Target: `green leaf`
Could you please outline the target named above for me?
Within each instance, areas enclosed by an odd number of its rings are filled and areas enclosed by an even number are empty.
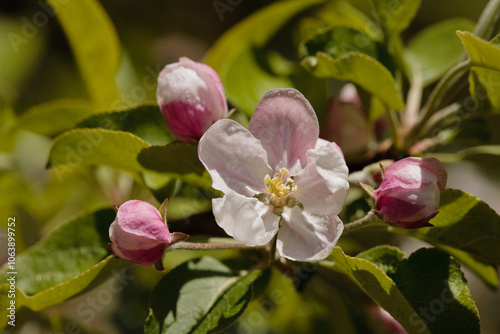
[[[435,226],[433,227],[410,230],[396,229],[397,232],[413,236],[429,243],[447,252],[466,265],[489,285],[495,288],[498,286],[498,276],[495,265],[500,264],[500,245],[498,241],[500,237],[500,216],[485,203],[474,196],[456,189],[446,189],[441,196],[439,214],[429,222]]]
[[[13,125],[12,130],[25,130],[48,136],[54,136],[72,128],[81,119],[95,112],[95,110],[88,101],[78,100],[60,100],[49,102],[34,106],[27,110],[18,118],[17,122]]]
[[[119,39],[111,21],[100,3],[94,0],[80,1],[69,1],[61,5],[57,0],[48,0],[49,5],[54,9],[68,39],[92,100],[96,103],[97,108],[108,108],[116,101],[118,96],[115,78],[121,59]]]
[[[354,52],[356,51],[367,54],[373,58],[377,59],[380,51],[377,44],[366,35],[358,30],[350,28],[337,26],[325,29],[322,29],[304,41],[299,44],[299,52],[302,59],[308,56],[314,56],[318,52],[323,52],[330,56],[330,57],[337,58],[342,56],[349,52]]]
[[[500,216],[490,207],[484,202],[474,196],[456,189],[446,189],[441,195],[439,214],[434,217],[430,222],[434,227],[423,228],[415,230],[405,230],[400,232],[414,236],[438,247],[442,245],[460,250],[471,255],[477,260],[485,263],[500,264]]]
[[[461,30],[472,31],[474,27],[474,23],[466,19],[450,19],[429,26],[421,31],[412,38],[409,42],[405,53],[405,57],[409,65],[410,75],[410,79],[414,80],[416,76],[420,76],[424,87],[436,81],[461,60],[463,47],[460,41],[456,36],[456,31]]]
[[[194,332],[199,334],[206,333],[217,332],[230,326],[244,311],[252,297],[252,283],[260,276],[261,272],[259,271],[252,271],[247,275],[240,278],[233,284],[215,304]]]
[[[372,94],[380,98],[388,107],[398,110],[403,110],[405,106],[397,88],[395,81],[388,69],[375,59],[363,53],[357,52],[349,52],[338,58],[333,58],[322,52],[318,52],[315,57],[307,57],[302,60],[301,64],[316,76],[325,78],[332,77],[351,81],[359,85]]]
[[[345,274],[355,282],[361,289],[394,317],[405,329],[409,333],[430,334],[420,317],[403,294],[401,292],[393,281],[384,272],[384,271],[369,261],[364,259],[348,256],[344,254],[340,247],[336,246],[330,256],[335,261],[331,268]],[[391,262],[398,261],[400,255],[395,252],[387,254],[396,256]]]
[[[105,286],[112,292],[124,287],[132,277],[125,274],[124,269],[131,264],[111,256],[108,245],[109,239],[108,234],[109,226],[114,219],[116,214],[113,209],[106,209],[77,218],[60,227],[46,238],[16,258],[15,268],[9,268],[7,263],[0,271],[0,278],[4,283],[11,276],[10,272],[17,272],[15,280],[16,290],[16,305],[18,309],[22,306],[38,311],[48,307],[62,302],[72,297],[86,292],[100,285],[111,277],[116,279]],[[9,288],[8,284],[2,284],[0,288],[0,295],[5,296],[8,292]],[[0,313],[2,322],[5,317],[4,313],[6,309],[2,307]]]
[[[227,91],[227,99],[239,109],[249,116],[251,115],[261,97],[268,91],[275,88],[284,88],[293,86],[290,79],[282,75],[276,75],[265,69],[260,64],[267,61],[264,56],[262,61],[257,59],[257,53],[262,53],[264,50],[248,49],[241,52],[238,57],[234,59],[234,65],[225,75],[223,83]]]
[[[149,105],[143,105],[130,109],[98,114],[90,117],[82,121],[75,126],[78,128],[100,128],[112,130],[120,130],[132,133],[153,145],[164,145],[174,140],[167,128],[163,117],[158,106],[153,104]]]
[[[87,292],[98,286],[113,276],[114,280],[109,282],[105,287],[111,292],[117,293],[118,290],[121,290],[128,284],[127,280],[133,280],[134,276],[126,275],[125,268],[130,266],[130,263],[117,258],[113,255],[109,255],[108,257],[92,266],[78,275],[63,282],[42,290],[32,295],[27,296],[22,290],[17,289],[16,294],[16,307],[20,308],[21,306],[26,307],[34,311],[39,311],[51,306],[59,304],[73,297]],[[0,287],[0,296],[6,289],[6,283]]]
[[[240,275],[234,272],[227,266],[218,260],[208,257],[201,258],[184,263],[167,274],[163,278],[152,291],[150,303],[150,315],[145,324],[145,333],[150,334],[154,333],[158,334],[173,333],[177,334],[188,333],[206,333],[224,329],[240,316],[246,307],[252,296],[252,283],[260,275],[260,271],[253,271],[247,274]]]
[[[492,288],[497,290],[499,282],[498,277],[497,267],[490,264],[479,261],[470,254],[464,251],[451,247],[441,244],[437,244],[438,248],[443,250],[454,257],[457,260],[466,266],[482,279],[482,280]]]
[[[173,142],[163,146],[154,146],[143,149],[137,157],[137,160],[143,167],[154,171],[167,173],[184,174],[194,173],[201,175],[205,169],[198,158],[197,149],[197,144],[181,142]]]
[[[338,1],[331,1],[324,6],[316,15],[318,18],[325,22],[327,26],[340,26],[352,28],[362,32],[377,41],[383,41],[382,31],[379,29],[374,29],[373,23],[369,17],[361,10],[357,8],[349,1],[340,0]]]
[[[469,56],[472,66],[484,67],[496,71],[500,71],[500,65],[498,61],[498,57],[500,54],[500,48],[497,46],[482,39],[475,36],[471,32],[458,31],[457,34],[461,40]]]
[[[212,207],[212,202],[211,198],[199,198],[187,197],[175,196],[169,200],[169,208],[167,212],[167,216],[168,220],[179,220],[186,219],[193,215],[211,211]]]
[[[19,92],[21,85],[25,84],[24,80],[32,73],[43,60],[48,46],[48,39],[49,33],[48,29],[39,29],[33,26],[36,31],[36,37],[33,35],[35,31],[28,27],[26,21],[21,18],[19,13],[17,14],[4,12],[0,24],[0,56],[0,107],[6,104],[14,104],[19,97]],[[35,23],[31,20],[30,23]]]
[[[24,274],[17,277],[16,286],[27,294],[32,295],[61,283],[80,274],[110,254],[108,243],[108,229],[115,216],[114,210],[108,209],[77,218],[60,227],[48,237],[18,256],[16,260],[16,271]],[[5,265],[0,272],[1,283],[6,281],[8,269]],[[31,275],[26,273],[37,273]]]
[[[147,170],[137,161],[137,157],[143,149],[151,147],[148,143],[131,133],[101,129],[77,129],[66,132],[55,139],[49,155],[49,161],[48,165],[51,167],[59,167],[59,174],[67,171],[82,165],[106,165],[125,170],[141,172]]]
[[[322,3],[322,1],[305,1],[293,0],[274,3],[255,13],[225,33],[214,45],[205,58],[205,63],[215,69],[220,76],[225,88],[228,100],[239,109],[250,115],[265,92],[271,88],[286,87],[291,87],[289,79],[284,76],[277,76],[265,71],[257,62],[255,51],[264,46],[285,23],[298,13],[309,7]]]
[[[471,72],[469,79],[470,86],[469,89],[472,95],[481,98],[483,97],[478,94],[485,94],[478,87],[476,80],[486,91],[489,100],[494,109],[500,110],[500,62],[497,60],[500,59],[500,47],[486,41],[468,32],[457,32],[470,58]]]
[[[475,146],[463,149],[457,152],[451,153],[435,153],[431,155],[437,158],[443,162],[450,162],[448,163],[458,162],[465,159],[472,159],[476,156],[500,156],[500,145],[478,145],[480,146]]]
[[[370,261],[376,265],[385,272],[389,276],[396,272],[397,267],[404,258],[405,257],[405,253],[401,251],[396,247],[385,245],[381,245],[360,253],[356,257]]]
[[[424,321],[421,325],[423,330],[426,326],[433,333],[472,333],[480,333],[479,314],[474,302],[471,297],[466,281],[458,263],[447,254],[437,249],[419,249],[411,255],[398,266],[397,271],[392,277],[395,283]]]
[[[401,0],[397,1],[387,0],[368,0],[373,4],[374,10],[371,14],[382,28],[388,36],[398,34],[408,27],[411,21],[416,15],[421,3],[421,0]]]

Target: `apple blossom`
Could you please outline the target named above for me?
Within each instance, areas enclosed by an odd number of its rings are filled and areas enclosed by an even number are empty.
[[[183,56],[178,62],[167,65],[160,73],[158,78],[157,101],[163,114],[166,124],[173,136],[180,140],[190,142],[199,140],[203,134],[214,122],[227,116],[228,110],[223,86],[217,73],[207,65],[193,61]]]
[[[121,205],[118,209],[116,217],[109,229],[110,243],[111,250],[119,257],[127,261],[144,266],[150,266],[162,259],[165,250],[170,244],[172,240],[168,227],[165,224],[159,211],[152,204],[138,200],[129,200]]]
[[[439,161],[434,158],[426,158],[410,157],[394,162],[385,169],[384,178],[379,188],[373,192],[376,213],[385,221],[397,226],[410,229],[431,225],[427,222],[434,217],[438,212],[440,197],[440,193],[445,190],[447,178],[447,172]]]
[[[217,222],[228,234],[238,241],[250,246],[264,245],[276,237],[276,247],[280,255],[292,260],[305,261],[318,261],[328,256],[338,240],[343,230],[343,223],[337,216],[341,209],[348,189],[347,175],[348,169],[338,146],[323,139],[318,139],[319,127],[316,115],[308,101],[296,89],[274,89],[265,94],[257,106],[250,121],[249,131],[233,120],[218,120],[201,138],[198,149],[199,157],[211,176],[214,188],[224,192],[224,197],[213,199],[213,211]]]

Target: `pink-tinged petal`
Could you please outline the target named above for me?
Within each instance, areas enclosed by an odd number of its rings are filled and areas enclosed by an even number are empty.
[[[436,182],[441,192],[445,190],[447,179],[447,172],[439,161],[438,159],[432,158],[409,157],[398,161],[397,161],[388,166],[385,171],[386,177],[392,175],[397,182],[404,182],[407,186],[404,187],[414,187],[420,184],[426,184]]]
[[[339,145],[334,142],[331,142],[327,140],[320,138],[319,137],[314,148],[316,150],[317,150],[321,147],[327,145],[333,145],[336,149],[342,156],[345,160],[343,152]]]
[[[444,168],[438,160],[433,158],[422,158],[410,157],[394,162],[385,169],[385,176],[378,189],[373,192],[373,199],[378,216],[390,224],[410,229],[422,227],[432,218],[438,213],[440,198],[440,193],[445,189],[447,174]]]
[[[318,138],[318,139],[314,147],[315,151],[316,150],[323,146],[331,144],[331,142],[321,138]],[[338,148],[338,145],[337,146]]]
[[[139,265],[146,266],[150,266],[157,262],[158,260],[162,259],[163,255],[168,244],[158,244],[150,248],[144,249],[140,249],[132,250],[119,247],[119,241],[110,244],[110,247],[114,254],[122,259]]]
[[[348,156],[352,156],[365,150],[370,139],[371,129],[366,116],[361,107],[361,102],[354,86],[348,84],[341,90],[340,94],[330,99],[328,103],[327,110],[320,129],[320,137],[324,138],[328,140],[337,142]]]
[[[128,249],[135,249],[148,248],[161,242],[170,243],[171,237],[168,228],[164,223],[160,213],[152,204],[138,200],[129,200],[120,206],[115,220],[110,227],[110,238],[116,238],[121,240],[126,243]]]
[[[179,62],[167,65],[161,72],[158,78],[157,101],[170,131],[176,138],[186,141],[197,141],[213,123],[227,115],[228,110],[223,87],[216,72],[207,65],[191,61],[187,58],[181,58]]]
[[[437,184],[440,191],[441,192],[445,191],[447,180],[447,172],[444,167],[438,159],[434,158],[423,158],[421,162],[423,166],[424,166],[433,171],[437,176]]]
[[[337,215],[342,208],[349,186],[347,179],[348,175],[348,169],[342,155],[336,147],[330,142],[316,150],[309,150],[307,153],[307,164],[305,168],[295,176],[295,184],[298,187],[293,196],[303,205],[305,210],[311,213],[322,215]]]
[[[206,83],[210,90],[199,90],[198,93],[201,100],[206,101],[207,105],[213,112],[212,118],[213,122],[219,119],[225,118],[228,112],[227,103],[225,97],[224,88],[219,76],[215,70],[206,64],[195,62],[185,57],[181,57],[179,61],[181,65],[189,68],[193,68],[201,79]]]
[[[384,172],[385,177],[380,187],[375,192],[385,191],[389,189],[395,188],[418,189],[425,186],[437,183],[437,175],[431,170],[427,168],[422,168],[422,166],[413,164],[407,164],[404,166],[396,166],[396,168],[389,168],[396,163],[393,163],[387,168],[385,174]]]
[[[348,104],[353,104],[356,108],[360,110],[363,109],[362,101],[361,100],[358,94],[356,87],[351,83],[347,83],[347,84],[343,86],[339,93],[338,97],[341,103]]]
[[[440,192],[436,186],[432,184],[421,188],[418,191],[401,188],[394,188],[377,195],[376,208],[382,219],[392,224],[406,228],[416,228],[421,227],[438,213]]]
[[[110,226],[109,234],[111,242],[132,251],[152,248],[160,244],[169,244],[171,240],[170,234],[166,235],[165,233],[169,229],[164,225],[164,229],[157,229],[153,232],[151,227],[148,227],[149,231],[145,231],[145,228],[135,230],[128,229],[124,229],[122,225],[116,220]]]
[[[116,218],[109,228],[110,246],[111,250],[119,257],[130,262],[145,266],[149,266],[161,259],[165,250],[169,245],[171,241],[171,235],[158,210],[149,203],[138,200],[130,200],[121,205],[117,212]]]
[[[343,230],[343,222],[336,216],[322,216],[314,215],[302,210],[297,206],[291,208],[285,207],[284,211],[282,215],[281,227],[278,233],[277,242],[277,249],[280,255],[294,261],[318,261],[322,260],[328,256],[337,242]]]
[[[160,106],[166,123],[169,130],[177,139],[188,142],[193,142],[199,140],[203,134],[216,120],[212,120],[212,114],[211,110],[201,104],[190,104],[180,100],[175,100]]]
[[[285,167],[293,174],[302,169],[306,162],[306,152],[310,149],[315,147],[319,133],[319,127],[316,115],[310,104],[301,93],[294,89],[275,89],[266,93],[257,106],[251,118],[249,128],[251,133],[262,142],[262,145],[267,152],[269,164],[275,173],[281,168]]]
[[[226,119],[217,122],[206,132],[200,140],[198,147],[198,155],[201,161],[204,165],[212,178],[214,188],[226,193],[232,190],[240,194],[250,197],[258,193],[265,191],[264,179],[267,174],[272,174],[272,170],[267,163],[267,155],[261,145],[260,141],[253,137],[249,131],[235,121]]]
[[[255,198],[249,198],[230,191],[222,198],[213,199],[213,213],[218,224],[225,232],[236,240],[250,246],[259,246],[264,245],[270,241],[278,231],[280,217],[273,213],[273,207],[264,204]]]

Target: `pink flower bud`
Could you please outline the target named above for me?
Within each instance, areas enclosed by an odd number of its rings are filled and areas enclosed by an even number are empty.
[[[346,156],[353,156],[365,150],[370,139],[370,130],[367,118],[363,111],[363,107],[355,86],[351,84],[345,84],[338,94],[329,101],[325,118],[320,130],[320,137],[337,143],[342,149]]]
[[[381,330],[383,330],[383,333],[390,334],[407,334],[407,333],[397,320],[396,320],[385,310],[381,307],[377,305],[369,306],[367,312],[369,317],[381,326]]]
[[[223,86],[217,73],[207,65],[195,62],[183,56],[178,62],[167,65],[161,72],[158,79],[157,100],[169,129],[173,136],[182,141],[190,142],[199,140],[207,129],[218,120],[226,117],[228,110]]]
[[[425,226],[432,226],[427,222],[434,217],[438,212],[440,197],[440,193],[446,188],[447,173],[441,163],[435,158],[424,158],[410,157],[398,161],[388,166],[385,172],[385,176],[379,188],[373,192],[376,212],[383,220],[393,225],[409,229],[419,228]]]
[[[116,218],[109,228],[110,242],[111,250],[119,257],[127,261],[144,266],[149,266],[162,259],[165,250],[171,242],[171,236],[167,226],[164,223],[160,213],[152,204],[138,200],[129,200],[120,206],[117,212]]]

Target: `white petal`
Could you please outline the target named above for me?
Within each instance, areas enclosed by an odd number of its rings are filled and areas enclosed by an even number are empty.
[[[294,89],[275,89],[266,93],[264,97],[260,100],[251,118],[249,128],[251,133],[262,142],[262,145],[267,152],[270,165],[276,173],[280,168],[285,167],[293,174],[299,171],[303,167],[306,162],[306,152],[315,146],[319,133],[319,127],[316,115],[310,104],[301,93]]]
[[[325,146],[331,144],[331,142],[321,138],[318,138],[318,139],[315,145],[314,149],[316,150],[323,146]]]
[[[328,256],[337,242],[343,230],[343,222],[336,216],[322,216],[314,215],[302,210],[297,206],[290,208],[286,207],[282,215],[281,227],[278,233],[277,244],[277,248],[281,256],[296,261],[318,261],[322,260]]]
[[[307,165],[300,173],[295,176],[295,184],[297,189],[293,196],[304,206],[305,210],[315,214],[326,215],[337,215],[342,208],[349,186],[347,179],[348,173],[348,169],[345,162],[338,149],[331,143],[327,145],[322,145],[316,150],[309,150],[307,153]]]
[[[200,140],[198,148],[198,154],[201,161],[208,171],[212,178],[214,188],[226,193],[232,190],[249,197],[261,192],[265,191],[264,179],[267,174],[272,175],[272,171],[267,162],[267,155],[260,142],[245,128],[233,120],[224,119],[218,121],[211,127],[207,131]]]
[[[256,199],[243,196],[231,191],[225,194],[223,198],[213,199],[212,203],[214,216],[218,224],[225,232],[236,240],[250,246],[257,246],[264,245],[272,239],[278,230],[280,217],[273,213],[273,207],[264,204]]]

